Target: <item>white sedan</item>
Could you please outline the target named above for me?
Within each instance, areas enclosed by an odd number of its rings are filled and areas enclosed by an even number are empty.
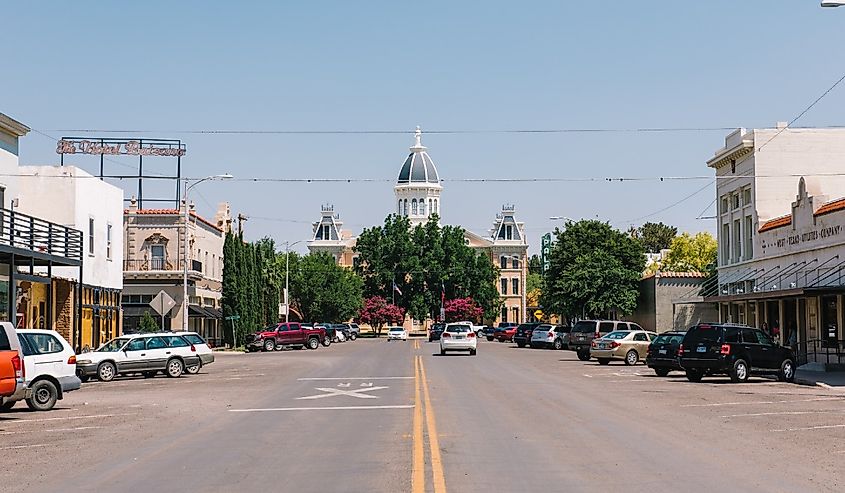
[[[387,340],[388,342],[392,340],[402,340],[404,341],[408,339],[408,334],[406,330],[402,327],[391,327],[388,329]]]
[[[459,323],[457,324],[448,324],[445,328],[440,339],[440,354],[445,355],[447,351],[469,351],[469,355],[476,355],[477,349],[477,338],[476,334],[473,330],[471,325]]]

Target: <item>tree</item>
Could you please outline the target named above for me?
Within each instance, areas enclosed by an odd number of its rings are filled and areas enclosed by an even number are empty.
[[[332,255],[326,252],[316,252],[299,258],[290,274],[290,289],[291,303],[296,305],[304,320],[335,323],[348,321],[358,313],[362,305],[362,280],[356,273],[349,269],[338,265]]]
[[[484,310],[470,297],[447,300],[445,306],[446,322],[469,321],[477,323],[484,313]]]
[[[661,222],[657,223],[648,222],[642,225],[636,232],[636,237],[641,243],[645,251],[649,253],[658,253],[664,249],[670,248],[670,244],[677,234],[677,228],[665,224]]]
[[[642,245],[627,234],[614,229],[607,223],[594,220],[584,220],[567,225],[565,231],[555,230],[556,241],[550,251],[550,267],[544,278],[543,304],[546,312],[564,315],[571,319],[587,316],[605,316],[615,311],[621,314],[630,313],[636,306],[639,283],[645,262]]]
[[[669,251],[664,260],[664,269],[674,271],[681,271],[708,272],[711,265],[715,265],[717,253],[717,241],[710,233],[701,232],[692,237],[689,233],[684,233],[673,240]]]
[[[159,328],[158,324],[155,319],[147,309],[144,313],[140,321],[138,329],[140,333],[151,333],[158,332]]]
[[[529,274],[535,274],[542,275],[542,263],[539,255],[535,254],[529,258],[528,265],[528,270]]]
[[[359,321],[370,325],[376,329],[377,337],[380,337],[382,327],[388,323],[400,323],[404,318],[405,312],[401,307],[388,303],[386,299],[380,296],[374,296],[364,300],[364,304],[359,313]]]
[[[537,290],[542,290],[543,278],[541,274],[533,273],[529,273],[526,279],[526,292],[529,292]]]

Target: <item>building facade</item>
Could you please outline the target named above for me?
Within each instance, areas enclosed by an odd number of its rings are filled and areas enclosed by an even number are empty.
[[[124,328],[125,332],[136,332],[144,312],[148,312],[158,320],[162,319],[149,304],[162,290],[177,303],[163,318],[164,328],[168,330],[181,330],[186,314],[189,329],[200,334],[214,344],[221,343],[223,327],[221,300],[222,295],[223,249],[226,232],[231,230],[231,215],[228,203],[221,203],[213,222],[197,214],[193,204],[189,204],[189,219],[187,223],[187,249],[185,249],[185,217],[182,211],[175,209],[139,209],[133,198],[123,217],[124,251],[123,290]],[[183,313],[183,269],[187,261],[188,273],[188,314]]]
[[[62,288],[54,283],[54,268],[69,267],[81,278],[83,265],[83,236],[80,230],[16,210],[21,194],[19,156],[19,139],[29,132],[30,128],[0,112],[0,320],[6,320],[19,327],[42,327],[48,329],[62,329],[62,335],[77,348],[81,348],[81,341],[76,338],[82,333],[77,329],[81,324],[81,289],[78,283],[68,283]],[[67,323],[62,327],[55,326],[58,319]]]
[[[120,295],[123,284],[122,268],[123,254],[123,239],[120,233],[123,210],[123,190],[103,181],[74,166],[21,166],[19,181],[20,189],[19,210],[83,232],[82,307],[80,334],[71,334],[71,340],[77,340],[82,348],[94,348],[120,334],[121,321],[120,310]],[[68,298],[72,295],[71,285],[80,282],[78,268],[55,267],[52,272],[54,277],[53,298],[57,304],[52,323],[61,332],[69,331],[67,311],[73,307]],[[46,289],[35,289],[30,300],[32,308],[46,302]],[[26,325],[34,327],[39,324],[31,315]]]
[[[707,274],[697,272],[657,272],[644,275],[640,282],[637,307],[627,319],[637,323],[646,330],[661,332],[672,330],[685,330],[698,322],[710,322],[718,320],[717,303],[704,302],[701,294]]]
[[[725,144],[707,164],[716,171],[718,215],[718,283],[706,298],[719,303],[720,320],[764,327],[782,343],[796,345],[808,362],[827,357],[828,352],[842,353],[843,295],[845,287],[845,177],[842,173],[841,156],[845,155],[845,129],[788,129],[780,125],[775,129],[738,130],[727,136]]]
[[[495,322],[523,322],[527,320],[526,307],[526,282],[528,271],[528,245],[523,223],[516,219],[516,208],[512,205],[504,205],[501,212],[497,215],[492,228],[487,234],[480,235],[465,230],[465,241],[467,245],[489,256],[491,260],[500,270],[500,278],[496,281],[503,305],[501,312]],[[433,214],[442,219],[441,196],[443,189],[436,166],[421,142],[421,130],[417,127],[409,154],[402,164],[394,189],[395,214],[408,217],[412,227],[426,222]],[[320,220],[313,224],[311,239],[306,243],[310,252],[329,252],[335,257],[340,265],[351,267],[356,263],[355,247],[356,239],[352,232],[342,229],[343,224],[333,205],[323,205]]]

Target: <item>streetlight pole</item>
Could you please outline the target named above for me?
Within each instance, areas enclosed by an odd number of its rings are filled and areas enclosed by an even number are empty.
[[[186,178],[184,182],[183,207],[184,232],[182,249],[183,265],[183,289],[182,312],[182,331],[188,331],[188,258],[188,251],[187,247],[188,241],[188,226],[189,222],[188,205],[188,192],[195,186],[205,181],[221,179],[230,179],[234,176],[227,174],[212,175],[195,181],[189,185],[190,179]]]
[[[289,252],[291,247],[299,243],[301,243],[306,240],[301,240],[294,242],[286,241],[285,244],[286,272],[285,277],[285,290],[284,294],[285,316],[285,323],[289,322],[289,309],[290,311],[289,302]]]

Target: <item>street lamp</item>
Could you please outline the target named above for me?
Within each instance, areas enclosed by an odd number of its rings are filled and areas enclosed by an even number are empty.
[[[289,318],[289,283],[289,252],[291,247],[297,244],[301,243],[307,240],[300,240],[292,243],[289,241],[284,242],[285,246],[286,269],[285,282],[284,304],[285,306],[285,323],[287,323]]]
[[[845,6],[845,0],[822,0],[820,4],[822,8],[823,7],[836,7]]]
[[[188,254],[187,246],[188,242],[188,225],[189,221],[188,206],[188,192],[195,186],[205,181],[229,179],[234,177],[230,174],[224,174],[212,175],[195,181],[189,185],[190,179],[184,179],[184,192],[183,196],[184,206],[183,212],[184,220],[183,263],[183,289],[182,312],[182,331],[188,331]]]

